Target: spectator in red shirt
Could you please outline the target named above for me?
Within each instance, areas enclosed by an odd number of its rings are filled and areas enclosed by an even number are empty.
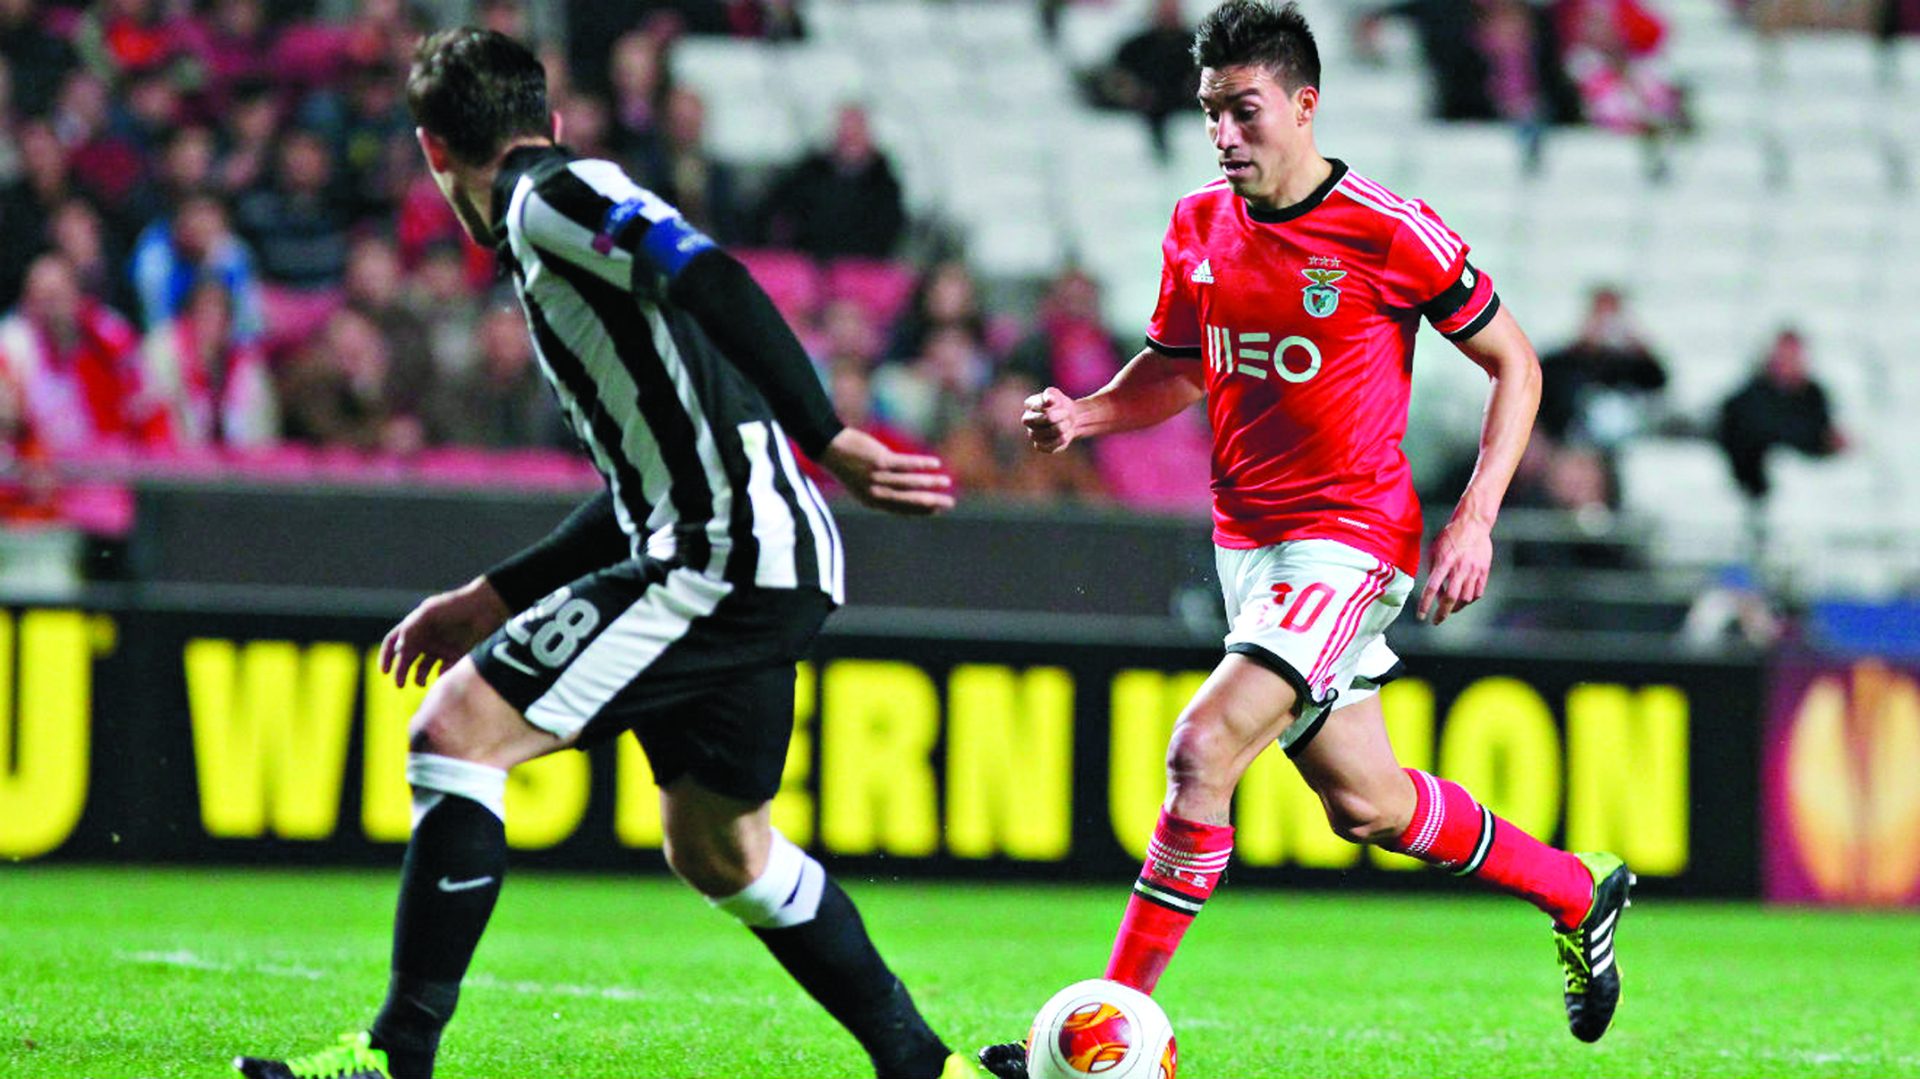
[[[1055,279],[1042,301],[1034,331],[1020,342],[1009,356],[1008,365],[1042,386],[1054,385],[1075,396],[1087,396],[1108,383],[1118,373],[1125,359],[1120,344],[1102,322],[1099,284],[1083,271],[1072,267]]]
[[[172,439],[167,415],[145,388],[134,350],[137,340],[132,327],[117,313],[81,292],[72,265],[60,254],[47,254],[33,261],[19,305],[0,325],[0,359],[20,393],[25,421],[33,439],[55,452],[75,453],[108,446],[162,446]]]
[[[195,287],[181,311],[149,332],[141,343],[140,356],[145,383],[159,405],[167,411],[175,440],[182,445],[262,446],[277,441],[279,425],[278,405],[264,355],[258,346],[238,340],[233,332],[232,297],[218,280],[205,280]]]
[[[1652,134],[1683,123],[1682,104],[1678,90],[1656,67],[1667,29],[1660,18],[1636,0],[1558,0],[1552,11],[1563,47],[1565,64],[1580,93],[1587,121],[1620,132]]]

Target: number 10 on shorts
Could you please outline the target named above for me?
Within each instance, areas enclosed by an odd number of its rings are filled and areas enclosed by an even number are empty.
[[[1281,629],[1303,634],[1311,630],[1334,596],[1334,589],[1325,583],[1315,582],[1296,592],[1292,583],[1283,582],[1272,585],[1272,610],[1276,613],[1283,612],[1274,624]]]

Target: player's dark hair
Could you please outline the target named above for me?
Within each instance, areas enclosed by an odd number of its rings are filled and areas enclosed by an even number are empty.
[[[1266,0],[1226,0],[1203,18],[1196,30],[1191,52],[1197,67],[1216,69],[1254,64],[1265,67],[1290,94],[1303,86],[1320,86],[1321,68],[1316,42],[1305,18],[1292,0],[1280,7]]]
[[[498,32],[470,26],[441,31],[425,38],[417,48],[407,82],[408,107],[417,125],[445,141],[455,157],[470,165],[489,163],[508,141],[519,136],[550,136],[552,132],[544,69],[533,52],[524,45]]]

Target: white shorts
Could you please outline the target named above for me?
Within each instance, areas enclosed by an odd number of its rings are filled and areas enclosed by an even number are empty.
[[[1226,651],[1250,658],[1285,678],[1298,695],[1296,718],[1278,738],[1290,756],[1303,747],[1334,707],[1364,701],[1399,673],[1400,661],[1385,641],[1384,632],[1400,612],[1412,590],[1413,578],[1385,561],[1335,540],[1305,539],[1252,549],[1216,548],[1216,563],[1231,629],[1225,638]]]

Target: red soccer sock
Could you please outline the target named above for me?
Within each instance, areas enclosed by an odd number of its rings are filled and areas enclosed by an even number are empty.
[[[1578,925],[1590,908],[1594,883],[1591,874],[1573,855],[1546,845],[1478,804],[1460,785],[1408,767],[1416,793],[1416,807],[1410,824],[1390,848],[1463,876],[1475,876],[1508,893],[1519,896],[1550,915],[1563,929]]]
[[[1187,928],[1215,888],[1232,852],[1233,827],[1209,825],[1178,818],[1163,809],[1148,849],[1148,855],[1123,918],[1104,976],[1150,994],[1173,956]]]

